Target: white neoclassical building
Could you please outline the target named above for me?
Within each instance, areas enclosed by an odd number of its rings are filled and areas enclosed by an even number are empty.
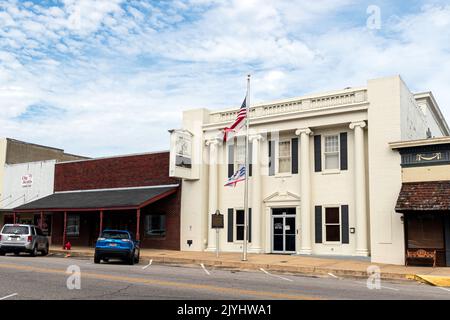
[[[404,264],[404,231],[402,217],[394,210],[402,183],[399,152],[391,149],[389,143],[449,135],[449,129],[431,92],[415,94],[410,91],[399,76],[368,81],[366,86],[253,105],[250,109],[250,156],[251,162],[249,184],[249,252],[324,255],[371,256],[373,262]],[[181,239],[181,250],[215,250],[218,245],[221,251],[236,252],[243,250],[244,184],[240,183],[235,187],[225,187],[226,180],[244,163],[244,132],[224,144],[220,132],[234,121],[238,112],[237,108],[215,111],[204,109],[187,110],[183,114],[182,128],[171,131],[171,176],[182,178]],[[220,230],[218,243],[215,230],[211,228],[211,217],[218,209],[224,216],[224,228]]]

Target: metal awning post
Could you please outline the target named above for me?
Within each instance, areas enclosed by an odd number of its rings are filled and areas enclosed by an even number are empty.
[[[66,241],[67,225],[67,213],[65,210],[64,214],[64,218],[63,235],[63,250],[65,247]]]
[[[40,213],[40,217],[39,228],[42,229],[43,225],[44,213],[42,210]]]
[[[104,213],[102,209],[100,212],[100,229],[99,231],[100,235],[102,234],[103,228],[103,213]]]
[[[139,209],[141,208],[137,209],[136,218],[137,219],[136,226],[136,240],[140,240],[140,231],[139,233],[140,227],[140,221],[141,209]]]

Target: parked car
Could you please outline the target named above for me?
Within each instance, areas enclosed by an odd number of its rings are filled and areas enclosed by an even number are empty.
[[[49,244],[47,236],[44,235],[41,229],[33,225],[19,224],[5,224],[0,233],[0,255],[4,255],[7,253],[13,253],[17,255],[23,252],[29,253],[32,256],[36,256],[40,251],[42,255],[47,255],[49,251]]]
[[[132,265],[139,262],[140,252],[140,242],[136,240],[130,232],[122,230],[104,230],[98,239],[96,243],[94,259],[94,263],[100,263],[102,260],[106,262],[111,258],[118,258],[123,260]]]

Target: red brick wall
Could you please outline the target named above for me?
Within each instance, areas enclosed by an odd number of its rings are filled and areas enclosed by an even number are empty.
[[[92,160],[76,162],[60,163],[56,164],[55,173],[55,191],[85,190],[92,189],[117,188],[172,184],[180,183],[177,179],[169,178],[169,152],[158,153]]]

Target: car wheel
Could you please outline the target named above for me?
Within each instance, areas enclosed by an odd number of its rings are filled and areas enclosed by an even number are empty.
[[[48,255],[49,251],[49,245],[47,244],[44,250],[41,252],[42,256],[44,256]]]
[[[95,264],[99,264],[101,260],[100,257],[100,255],[99,257],[96,253],[94,256],[94,262]]]
[[[102,260],[105,262],[109,262],[109,258],[103,258]]]
[[[140,250],[137,250],[137,254],[135,253],[134,258],[135,260],[133,261],[137,264],[139,263],[140,257]]]
[[[14,252],[14,255],[19,256],[20,254],[20,252]]]
[[[37,246],[34,246],[34,247],[31,252],[30,255],[32,257],[38,256],[37,255],[38,253]]]
[[[134,265],[135,259],[135,252],[134,250],[128,259],[128,264],[130,265]]]
[[[5,256],[6,253],[4,251],[0,251],[0,256]]]

